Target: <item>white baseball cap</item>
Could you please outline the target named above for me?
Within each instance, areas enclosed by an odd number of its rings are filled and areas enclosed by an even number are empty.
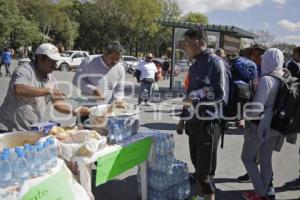
[[[45,55],[49,57],[51,59],[55,61],[58,61],[62,59],[57,48],[53,45],[49,43],[44,43],[42,44],[36,49],[35,54],[38,55]]]
[[[152,53],[148,53],[146,56],[146,58],[152,58],[153,57]]]

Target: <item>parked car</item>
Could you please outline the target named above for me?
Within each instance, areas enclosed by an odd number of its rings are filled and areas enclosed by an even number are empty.
[[[138,65],[138,61],[136,57],[132,56],[123,55],[121,58],[122,62],[124,63],[125,69],[128,73],[134,73]]]
[[[57,64],[57,69],[61,70],[62,71],[69,71],[73,69],[77,69],[78,67],[84,59],[88,56],[89,56],[89,53],[85,51],[67,51],[61,54],[62,60],[58,61]]]

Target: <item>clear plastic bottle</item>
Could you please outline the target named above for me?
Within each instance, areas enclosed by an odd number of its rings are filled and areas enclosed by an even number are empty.
[[[130,137],[131,137],[132,133],[132,128],[131,119],[128,117],[124,122],[125,131],[125,135],[126,139]]]
[[[35,147],[36,151],[36,155],[35,153],[36,159],[35,157],[36,172],[37,176],[41,176],[45,174],[46,172],[46,168],[44,163],[43,152],[43,148],[41,146],[37,145]]]
[[[31,177],[38,177],[38,174],[36,169],[37,165],[36,164],[36,160],[38,159],[36,153],[37,155],[36,150],[34,146],[30,146],[29,149],[29,150],[27,154],[27,164],[29,171],[30,178]]]
[[[47,171],[52,168],[52,164],[51,162],[52,160],[50,150],[50,141],[48,140],[46,141],[42,144],[43,148],[43,157],[46,170]]]
[[[1,154],[0,167],[0,188],[4,188],[9,186],[12,185],[13,172],[11,166],[11,164],[9,160],[9,154],[7,153],[3,153]]]
[[[31,145],[27,144],[24,144],[24,151],[26,159],[27,159],[30,153],[30,149]]]
[[[108,122],[108,132],[107,143],[110,145],[116,144],[116,139],[114,131],[114,121],[113,119],[109,119]]]
[[[27,166],[27,161],[25,157],[25,154],[23,150],[17,150],[17,156],[18,156],[14,162],[13,163],[13,170],[15,178],[18,184],[21,185],[29,178],[29,172]]]
[[[117,143],[121,142],[123,139],[122,130],[120,128],[118,123],[115,123],[114,126],[114,132],[115,138]]]
[[[37,148],[40,147],[42,147],[42,143],[38,141],[37,141],[34,146]]]
[[[52,167],[52,168],[56,166],[57,166],[57,149],[53,139],[51,138],[49,138],[48,141],[49,147],[48,145],[48,150],[50,163],[50,167]]]
[[[108,119],[107,128],[108,126],[108,135],[112,135],[114,132],[114,120],[112,119]]]

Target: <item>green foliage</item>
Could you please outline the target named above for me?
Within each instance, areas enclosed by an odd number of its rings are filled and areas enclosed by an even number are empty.
[[[0,0],[0,47],[3,46],[9,45],[9,39],[10,35],[13,30],[13,28],[17,21],[19,15],[19,11],[17,7],[16,0],[9,0],[11,1],[4,0]]]
[[[157,19],[179,20],[181,12],[175,0],[95,0],[92,2],[82,3],[76,0],[0,0],[0,46],[9,44],[16,48],[20,46],[33,45],[37,45],[42,42],[49,41],[57,45],[62,45],[67,49],[82,49],[91,51],[91,53],[98,53],[103,52],[103,48],[111,41],[116,40],[120,40],[126,50],[127,54],[137,55],[139,53],[153,52],[156,56],[169,54],[168,50],[171,46],[172,34],[171,29],[158,24]],[[191,18],[198,18],[197,14]]]
[[[37,25],[34,23],[24,18],[26,17],[20,16],[16,22],[16,23],[11,34],[11,46],[14,47],[27,46],[32,44],[33,43],[37,43],[42,40],[42,35],[39,30]]]
[[[207,24],[208,22],[208,17],[200,13],[189,12],[188,14],[187,14],[183,17],[184,21],[189,22],[196,23]]]

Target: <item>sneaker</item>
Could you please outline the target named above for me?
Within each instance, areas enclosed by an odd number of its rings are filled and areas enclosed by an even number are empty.
[[[275,200],[276,198],[276,193],[274,187],[269,187],[267,193],[267,197],[271,200]]]
[[[266,197],[261,197],[254,191],[246,191],[248,192],[244,192],[243,191],[242,196],[244,200],[270,200]]]
[[[298,178],[292,181],[285,183],[286,188],[290,190],[299,190],[300,188],[300,177],[298,177]]]
[[[243,183],[250,183],[251,182],[249,176],[247,172],[246,174],[238,177],[237,180],[238,182]]]

